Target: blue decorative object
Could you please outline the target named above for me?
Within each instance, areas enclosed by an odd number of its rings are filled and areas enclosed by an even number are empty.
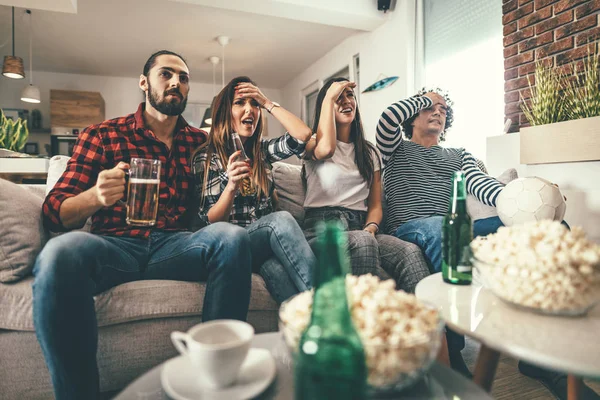
[[[364,93],[381,90],[391,85],[397,81],[399,77],[397,76],[393,76],[391,77],[387,77],[379,80],[365,89],[365,90],[361,92]]]

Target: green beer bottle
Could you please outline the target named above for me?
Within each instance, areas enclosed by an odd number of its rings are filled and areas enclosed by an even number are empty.
[[[449,283],[463,285],[467,285],[471,284],[472,278],[472,268],[470,260],[470,250],[469,246],[473,238],[472,224],[471,219],[467,212],[466,203],[466,197],[465,176],[462,171],[454,172],[453,181],[453,190],[448,212],[444,218],[442,228],[442,272],[443,280]]]
[[[346,236],[337,221],[320,225],[316,248],[317,261],[313,275],[313,285],[315,289],[311,319],[307,328],[301,337],[294,364],[295,386],[295,400],[357,400],[366,398],[366,385],[367,371],[364,350],[360,339],[351,319],[346,291],[345,278],[349,270]]]

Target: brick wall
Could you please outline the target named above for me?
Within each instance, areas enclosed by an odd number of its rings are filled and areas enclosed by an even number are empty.
[[[535,62],[539,60],[550,66],[569,68],[572,61],[582,59],[587,53],[586,44],[600,40],[600,0],[503,0],[503,26],[505,97],[505,118],[509,118],[513,121],[509,132],[516,132],[521,127],[529,125],[521,110],[519,92],[527,99],[530,95],[527,77],[534,83]]]

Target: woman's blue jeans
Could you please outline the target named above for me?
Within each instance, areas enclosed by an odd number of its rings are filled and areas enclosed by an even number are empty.
[[[148,239],[127,238],[97,235],[85,232],[69,232],[50,240],[38,256],[33,271],[35,278],[33,286],[33,314],[35,330],[50,373],[57,399],[97,399],[99,390],[99,380],[96,359],[98,335],[94,296],[122,283],[144,279],[159,279],[207,282],[202,317],[204,321],[224,318],[246,320],[251,288],[251,252],[250,239],[246,230],[228,223],[217,223],[193,233],[153,231]]]
[[[279,303],[300,292],[310,289],[312,285],[312,271],[316,261],[315,256],[305,238],[303,232],[296,221],[288,211],[279,211],[267,215],[254,222],[246,228],[249,234],[252,251],[254,269],[259,271],[265,282],[269,291],[274,298]],[[281,271],[285,271],[286,277]],[[293,285],[289,284],[290,279]]]

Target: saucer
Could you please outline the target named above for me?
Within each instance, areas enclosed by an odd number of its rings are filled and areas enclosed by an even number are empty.
[[[217,400],[243,400],[255,397],[264,391],[270,384],[275,376],[276,369],[274,359],[268,350],[251,347],[235,382],[230,386],[220,389],[204,388],[196,377],[201,371],[192,365],[188,357],[184,356],[179,356],[167,361],[161,372],[161,381],[164,391],[172,398],[176,400],[200,400],[204,399]]]

